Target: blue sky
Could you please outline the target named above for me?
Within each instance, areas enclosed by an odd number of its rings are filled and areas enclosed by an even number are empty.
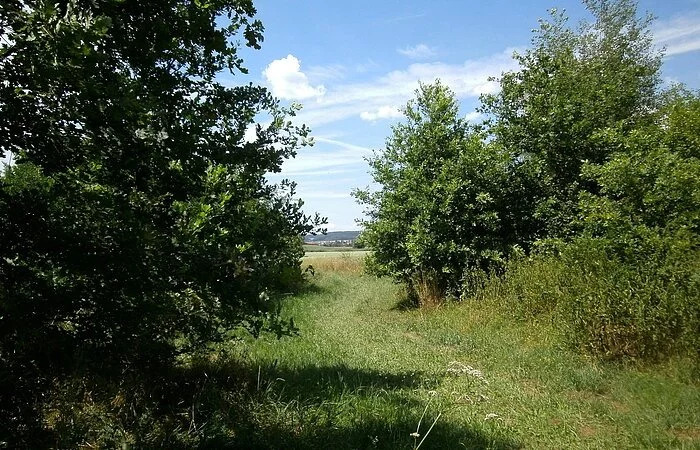
[[[479,95],[498,88],[488,78],[517,68],[511,57],[513,52],[529,47],[532,30],[551,8],[565,9],[573,24],[588,16],[579,0],[500,0],[478,1],[456,0],[356,0],[349,2],[322,0],[254,0],[259,18],[265,26],[265,38],[261,50],[243,49],[241,54],[249,71],[248,75],[221,74],[220,81],[231,85],[251,82],[267,86],[283,103],[298,102],[304,107],[297,119],[311,128],[316,145],[301,149],[297,157],[284,163],[282,173],[269,175],[272,182],[287,178],[297,182],[299,196],[304,200],[307,213],[318,212],[329,218],[328,230],[358,230],[356,219],[362,217],[362,207],[349,194],[355,188],[372,184],[365,158],[374,150],[381,150],[393,124],[401,119],[399,111],[413,96],[419,81],[430,82],[439,78],[457,93],[463,115],[478,121],[475,111]],[[700,0],[640,0],[639,10],[651,12],[657,19],[653,28],[658,45],[667,47],[663,70],[664,82],[682,82],[692,89],[700,89]]]
[[[359,229],[354,220],[362,216],[362,208],[349,196],[352,188],[368,186],[371,182],[365,158],[374,149],[381,149],[393,123],[401,120],[398,109],[411,99],[419,81],[430,82],[439,77],[457,93],[465,117],[474,118],[479,94],[497,89],[487,78],[516,68],[511,56],[514,50],[526,48],[539,18],[546,17],[548,8],[565,9],[573,24],[587,15],[579,1],[536,0],[524,1],[393,0],[340,2],[324,0],[257,0],[258,17],[266,27],[262,51],[245,50],[242,55],[250,72],[246,80],[265,85],[284,102],[300,102],[304,107],[297,119],[311,127],[316,145],[302,149],[296,159],[285,162],[282,174],[269,177],[273,182],[286,177],[297,182],[299,195],[305,202],[305,209],[328,217],[330,230]],[[700,86],[700,0],[640,1],[640,12],[649,11],[657,17],[653,30],[659,44],[668,47],[662,74],[666,82],[679,81],[694,89]],[[238,74],[232,82],[243,82]]]

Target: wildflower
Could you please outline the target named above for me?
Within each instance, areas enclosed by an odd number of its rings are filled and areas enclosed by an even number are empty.
[[[481,381],[486,384],[488,384],[488,382],[481,371],[470,366],[457,361],[452,361],[448,366],[447,373],[452,374],[457,376],[462,375],[468,375],[473,377]]]

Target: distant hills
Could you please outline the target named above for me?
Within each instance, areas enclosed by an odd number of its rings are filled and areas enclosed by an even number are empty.
[[[316,243],[334,241],[352,241],[356,240],[360,233],[360,231],[331,231],[324,235],[307,235],[304,240],[307,243]]]

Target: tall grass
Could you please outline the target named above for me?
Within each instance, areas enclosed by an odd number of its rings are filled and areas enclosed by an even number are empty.
[[[665,259],[639,261],[630,265],[589,242],[579,242],[557,256],[543,255],[512,261],[503,276],[490,278],[476,295],[473,300],[496,304],[504,313],[526,319],[546,317],[560,328],[571,344],[590,354],[608,359],[656,360],[681,355],[698,360],[700,344],[700,252],[686,252],[681,258],[672,255]]]
[[[377,449],[419,449],[614,448],[700,448],[700,380],[694,367],[681,358],[642,368],[614,365],[581,355],[565,345],[569,334],[557,326],[563,294],[561,290],[566,268],[562,259],[537,258],[520,262],[505,278],[487,280],[477,297],[428,309],[399,307],[405,293],[391,281],[361,275],[361,257],[351,263],[338,254],[336,264],[320,264],[307,291],[289,298],[283,309],[284,318],[294,318],[300,335],[278,339],[270,334],[257,339],[242,337],[212,347],[209,355],[183,355],[178,366],[170,371],[99,379],[69,378],[47,393],[46,409],[41,412],[46,433],[34,448],[86,448]],[[523,300],[519,307],[512,307],[516,298]]]
[[[307,274],[335,272],[358,274],[362,273],[364,269],[364,259],[367,254],[367,251],[359,251],[347,252],[341,251],[339,252],[317,252],[307,253],[302,262],[302,266]]]

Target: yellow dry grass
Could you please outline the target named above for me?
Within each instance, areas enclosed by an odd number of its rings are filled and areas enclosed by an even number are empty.
[[[323,252],[307,253],[302,262],[302,267],[309,270],[310,273],[338,272],[347,273],[362,273],[364,268],[364,259],[367,253],[363,251],[357,251],[353,252]]]

